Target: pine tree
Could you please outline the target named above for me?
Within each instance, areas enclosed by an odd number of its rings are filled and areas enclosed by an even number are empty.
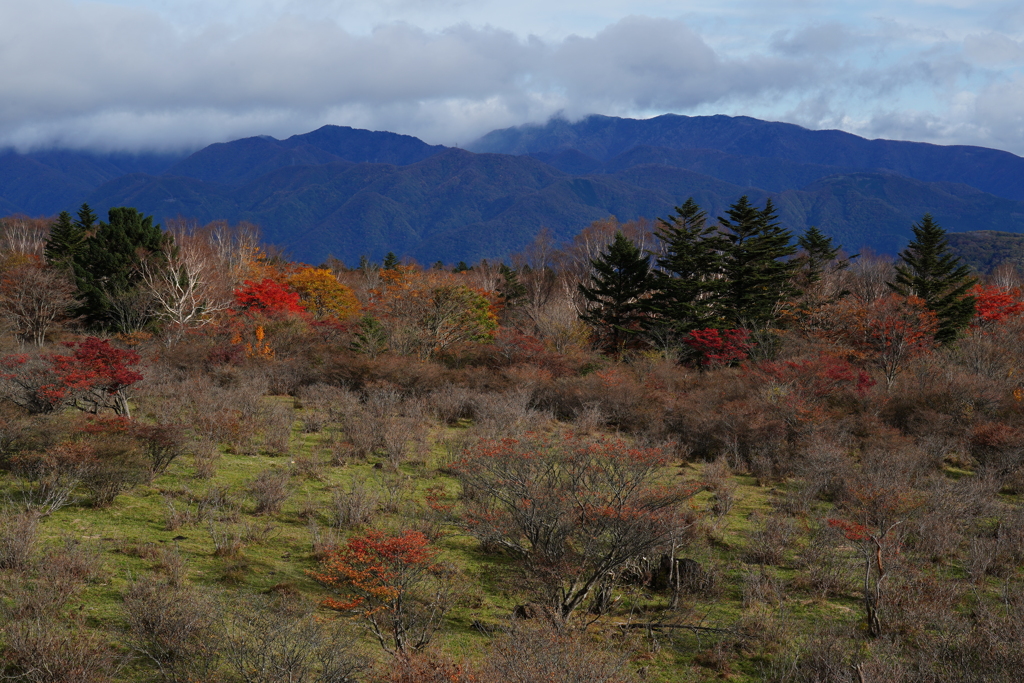
[[[72,220],[71,216],[66,210],[59,214],[58,218],[50,227],[50,233],[45,243],[44,252],[45,260],[49,265],[62,268],[71,266],[74,253],[79,249],[84,238],[84,233]]]
[[[392,252],[388,252],[385,257],[382,264],[382,269],[386,270],[390,270],[394,269],[398,267],[400,263],[396,255]]]
[[[707,215],[691,197],[668,219],[660,219],[656,235],[664,244],[664,254],[657,262],[658,269],[653,276],[653,293],[648,307],[657,321],[678,335],[694,330],[717,326],[719,300],[722,289],[723,252],[728,244],[715,225],[707,225]]]
[[[125,332],[135,330],[147,321],[147,315],[139,299],[138,283],[141,277],[139,266],[142,258],[159,254],[170,239],[153,221],[152,216],[144,216],[135,209],[126,207],[111,208],[108,214],[108,223],[101,222],[94,230],[87,205],[82,207],[76,227],[85,228],[85,239],[71,257],[80,304],[76,313],[84,317],[90,327]]]
[[[856,258],[856,255],[846,259],[838,258],[843,246],[833,246],[832,239],[819,230],[816,226],[811,226],[797,241],[798,246],[804,253],[798,261],[799,265],[801,286],[809,287],[821,281],[826,269],[831,266],[836,270],[843,270],[849,267],[851,258]]]
[[[580,317],[586,322],[594,326],[598,336],[598,345],[605,350],[617,354],[621,353],[631,341],[639,337],[646,314],[642,299],[650,289],[650,261],[633,242],[617,230],[613,243],[596,259],[592,259],[591,286],[579,285],[579,290],[588,303],[587,311]]]
[[[757,328],[765,326],[775,319],[781,302],[797,293],[790,280],[797,263],[785,259],[794,254],[797,249],[791,244],[792,234],[778,224],[773,204],[769,199],[764,209],[759,211],[744,195],[727,212],[728,218],[718,219],[726,232],[727,245],[723,261],[723,280],[722,314],[727,326]]]
[[[970,323],[975,311],[975,298],[966,294],[978,280],[971,276],[969,267],[950,251],[945,230],[935,223],[930,214],[925,214],[920,223],[912,226],[914,238],[900,256],[901,264],[896,266],[896,277],[894,282],[888,283],[891,289],[903,296],[916,296],[924,300],[925,304],[938,318],[939,326],[934,338],[940,343],[946,343],[956,339],[960,332]]]

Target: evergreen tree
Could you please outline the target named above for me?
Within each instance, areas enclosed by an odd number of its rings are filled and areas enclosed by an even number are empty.
[[[656,235],[664,244],[664,254],[657,262],[658,270],[653,273],[653,293],[648,306],[656,325],[664,325],[678,335],[694,330],[717,326],[719,298],[722,290],[723,253],[728,244],[715,225],[707,225],[707,215],[691,197],[668,219],[660,219]]]
[[[66,210],[59,214],[58,218],[50,227],[50,232],[44,247],[44,256],[47,263],[52,266],[59,267],[65,267],[69,266],[75,252],[79,249],[84,238],[84,234],[72,220],[71,216]]]
[[[82,247],[84,240],[94,232],[97,217],[88,204],[83,203],[77,214],[77,219],[73,220],[68,212],[64,211],[59,214],[57,221],[50,226],[50,234],[45,244],[44,255],[46,262],[51,265],[59,267],[71,267],[76,254]]]
[[[397,268],[400,264],[399,260],[396,255],[392,252],[388,252],[385,257],[382,264],[382,268],[385,270],[391,270]]]
[[[971,276],[969,267],[950,252],[946,232],[935,222],[930,214],[925,214],[920,223],[912,226],[914,238],[900,256],[901,264],[896,266],[896,277],[894,282],[888,283],[891,289],[904,296],[916,296],[924,300],[925,304],[938,318],[939,328],[935,335],[936,342],[945,343],[954,340],[973,318],[975,310],[975,298],[966,294],[978,280]]]
[[[592,259],[591,286],[579,285],[579,290],[588,303],[587,311],[581,315],[582,319],[595,327],[598,337],[598,345],[607,351],[618,354],[642,332],[642,323],[646,315],[642,299],[650,288],[650,266],[649,257],[643,254],[639,248],[621,232],[617,230],[613,243],[596,259]]]
[[[141,259],[158,254],[171,238],[162,232],[159,225],[154,225],[151,216],[144,216],[133,208],[120,207],[110,209],[107,222],[93,229],[89,217],[92,211],[79,212],[78,227],[89,226],[80,247],[70,255],[80,302],[77,312],[91,327],[126,332],[140,327],[147,319],[138,288]]]
[[[767,325],[776,317],[780,302],[798,293],[790,281],[797,264],[787,258],[795,253],[796,247],[791,244],[792,234],[778,224],[773,204],[769,199],[764,209],[759,210],[744,196],[727,211],[728,218],[718,219],[727,232],[725,236],[727,244],[723,261],[723,282],[722,315],[727,326],[758,328]]]
[[[809,287],[821,281],[826,269],[831,266],[836,270],[843,270],[849,267],[851,258],[856,258],[856,255],[846,259],[838,259],[843,246],[833,246],[832,239],[824,234],[816,226],[812,226],[797,240],[798,246],[804,253],[799,260],[800,282],[802,286]]]

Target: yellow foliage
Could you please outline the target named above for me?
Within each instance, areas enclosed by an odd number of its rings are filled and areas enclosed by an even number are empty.
[[[304,268],[288,277],[288,284],[298,293],[305,308],[318,320],[332,318],[342,321],[355,318],[360,312],[360,304],[352,289],[340,283],[330,270],[317,268]]]

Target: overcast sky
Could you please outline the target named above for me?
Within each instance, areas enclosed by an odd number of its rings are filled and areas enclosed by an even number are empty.
[[[412,134],[432,143],[465,144],[491,129],[545,120],[556,112],[572,118],[592,113],[645,118],[663,113],[746,115],[795,123],[811,128],[838,128],[864,136],[995,147],[1024,155],[1024,3],[995,0],[774,0],[331,0],[0,0],[0,144],[23,150],[54,145],[108,149],[184,149],[261,133],[283,138],[329,123]]]

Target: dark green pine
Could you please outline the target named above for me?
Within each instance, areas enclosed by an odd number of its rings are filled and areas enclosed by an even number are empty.
[[[398,267],[400,263],[398,257],[392,252],[388,252],[385,257],[382,264],[382,268],[385,270],[390,270],[394,269]]]
[[[64,211],[60,213],[57,219],[50,227],[50,232],[44,247],[44,256],[47,264],[58,268],[71,267],[74,255],[81,247],[85,236],[84,231],[74,222],[68,212]]]
[[[786,259],[797,251],[791,243],[792,235],[778,224],[773,204],[770,199],[763,210],[756,209],[745,195],[728,210],[726,218],[720,218],[727,242],[723,267],[724,275],[722,305],[724,318],[730,327],[763,328],[775,320],[781,303],[797,293],[791,279],[797,263]]]
[[[100,222],[91,236],[87,235],[80,247],[73,255],[72,261],[80,302],[77,313],[93,328],[126,331],[117,311],[126,306],[131,298],[137,294],[142,259],[159,254],[170,239],[153,221],[152,216],[144,216],[133,208],[119,207],[110,209],[107,223]]]
[[[842,246],[834,246],[831,238],[826,235],[815,226],[811,226],[805,233],[798,238],[797,243],[803,254],[798,261],[799,266],[801,285],[808,286],[820,282],[826,269],[831,265],[838,270],[843,270],[849,266],[849,259],[838,259]]]
[[[586,312],[581,315],[582,319],[593,326],[597,333],[597,345],[605,351],[618,354],[639,337],[646,314],[643,299],[650,289],[650,260],[638,247],[621,232],[617,231],[613,242],[598,258],[591,260],[592,273],[589,286],[580,285],[579,290],[588,303]]]
[[[657,261],[657,269],[653,275],[653,291],[649,304],[656,325],[664,325],[677,334],[684,334],[692,330],[718,326],[719,315],[717,310],[722,289],[723,252],[728,244],[715,225],[707,225],[707,215],[691,197],[667,219],[660,219],[656,235],[663,243],[663,254]]]
[[[888,285],[895,291],[904,296],[914,295],[924,300],[925,304],[938,318],[939,327],[935,337],[938,342],[947,343],[957,338],[962,330],[971,322],[975,312],[975,299],[967,293],[978,280],[971,276],[970,268],[950,251],[945,230],[936,223],[930,214],[925,214],[920,223],[912,226],[914,238],[900,255],[901,263],[896,266],[896,279]]]

